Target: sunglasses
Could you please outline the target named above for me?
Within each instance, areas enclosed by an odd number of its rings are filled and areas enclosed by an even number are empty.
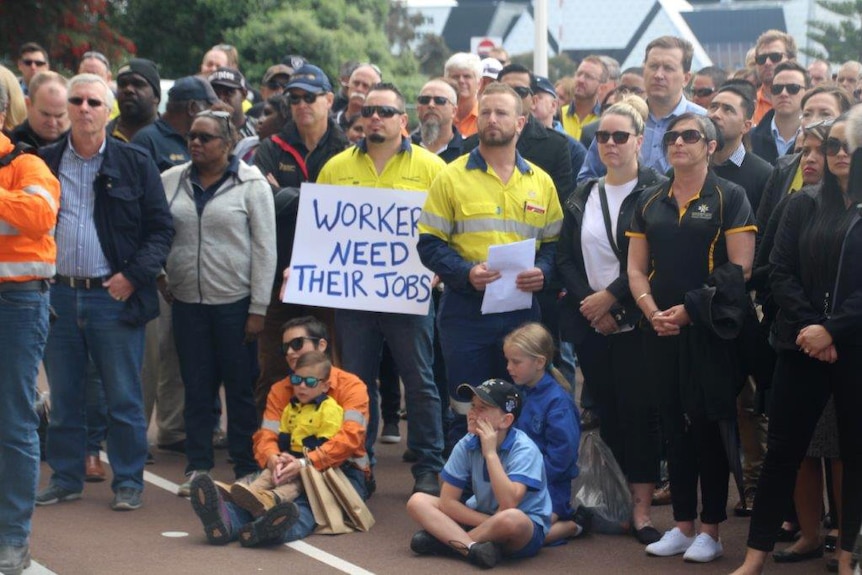
[[[307,340],[317,343],[322,338],[310,337],[306,337],[302,336],[293,339],[287,342],[282,342],[282,351],[285,355],[289,350],[298,351],[304,346],[304,342]]]
[[[803,91],[804,86],[793,83],[788,84],[773,84],[771,88],[771,95],[780,95],[786,88],[788,95],[794,95],[798,94],[802,89]]]
[[[522,99],[527,97],[533,95],[533,92],[531,88],[522,86],[512,86],[513,89],[517,94]]]
[[[69,97],[67,101],[70,104],[77,107],[82,106],[85,101],[90,108],[98,108],[106,104],[102,101],[97,99],[91,98],[73,97]]]
[[[273,90],[284,89],[284,88],[287,84],[287,82],[270,81],[265,83],[265,85],[268,89]]]
[[[617,93],[621,95],[631,94],[640,95],[644,93],[644,90],[639,87],[635,86],[620,85],[617,89]]]
[[[290,380],[291,384],[295,386],[302,384],[309,388],[315,388],[319,384],[327,380],[325,379],[309,376],[305,377],[294,374],[290,374]]]
[[[421,95],[417,97],[417,102],[421,105],[429,105],[433,101],[436,106],[442,106],[450,102],[448,98],[441,96]]]
[[[96,59],[103,63],[106,67],[106,68],[110,69],[110,65],[108,60],[106,56],[100,52],[96,51],[89,51],[82,54],[81,60]]]
[[[705,137],[703,133],[695,129],[687,129],[689,130],[677,131],[669,131],[664,134],[662,140],[666,148],[667,147],[675,143],[681,137],[682,141],[687,144],[693,144],[698,142]]]
[[[755,57],[755,62],[759,65],[764,65],[768,59],[769,60],[776,65],[778,63],[784,58],[785,54],[780,52],[772,52],[768,53],[760,54]]]
[[[186,137],[187,141],[191,143],[196,140],[200,141],[201,143],[205,145],[217,139],[220,139],[220,136],[203,132],[189,132]]]
[[[29,67],[31,66],[42,67],[47,65],[47,62],[43,60],[25,59],[20,60],[24,65]]]
[[[321,94],[307,93],[302,95],[294,94],[292,93],[288,95],[288,100],[290,104],[294,105],[298,105],[301,101],[307,104],[313,104]]]
[[[396,115],[404,114],[404,111],[392,106],[380,105],[382,106],[363,106],[361,109],[361,116],[364,118],[371,118],[376,113],[381,118],[391,118]]]
[[[601,144],[607,144],[612,138],[614,143],[619,145],[627,143],[632,134],[625,131],[619,131],[609,132],[600,130],[595,133],[596,140]]]
[[[713,94],[716,90],[713,88],[698,88],[692,90],[692,94],[697,97],[704,98],[708,97]]]
[[[847,142],[839,140],[838,138],[828,137],[823,145],[824,150],[826,155],[832,157],[837,156],[842,149],[848,156],[850,154]]]

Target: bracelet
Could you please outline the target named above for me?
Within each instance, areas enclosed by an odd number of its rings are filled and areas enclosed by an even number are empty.
[[[645,292],[643,293],[637,297],[635,301],[636,305],[640,302],[640,300],[647,296],[651,295],[651,293],[649,292]]]

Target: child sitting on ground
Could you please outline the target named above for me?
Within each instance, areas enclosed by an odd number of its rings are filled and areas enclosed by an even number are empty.
[[[552,505],[551,527],[545,539],[546,545],[579,536],[591,528],[591,513],[583,507],[576,512],[571,508],[572,481],[578,474],[578,450],[580,439],[580,427],[578,413],[571,395],[569,384],[558,370],[552,366],[554,343],[550,332],[539,323],[527,323],[510,332],[504,340],[503,348],[510,377],[520,387],[524,397],[524,405],[515,427],[525,432],[536,444],[542,452]]]
[[[550,526],[551,506],[541,452],[525,433],[513,427],[521,409],[521,396],[515,386],[503,380],[491,379],[474,388],[467,384],[459,385],[458,394],[465,399],[472,396],[471,407],[467,416],[468,433],[456,445],[441,474],[443,481],[440,497],[418,492],[412,495],[407,504],[408,513],[423,529],[414,534],[410,548],[417,554],[453,555],[466,558],[479,567],[491,568],[504,556],[514,558],[530,557],[538,554]],[[472,488],[473,495],[464,503],[460,502],[462,493],[466,487]]]
[[[331,364],[327,356],[318,351],[312,351],[303,355],[297,360],[295,372],[289,376],[294,392],[293,397],[283,410],[279,430],[278,442],[282,455],[272,459],[258,477],[252,483],[237,482],[230,486],[230,496],[234,503],[251,513],[255,517],[259,517],[278,503],[294,500],[302,491],[301,477],[296,476],[291,480],[281,480],[281,473],[288,460],[284,454],[288,453],[297,458],[303,458],[303,448],[313,450],[324,443],[341,429],[343,418],[343,409],[328,395]]]

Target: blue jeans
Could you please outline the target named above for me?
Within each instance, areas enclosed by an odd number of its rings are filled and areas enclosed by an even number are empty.
[[[185,388],[184,414],[186,430],[187,473],[196,470],[208,470],[214,467],[212,436],[216,419],[214,407],[221,383],[224,383],[228,422],[228,452],[234,463],[234,471],[237,478],[259,470],[252,449],[252,436],[259,427],[253,393],[257,373],[256,364],[257,347],[255,343],[245,343],[245,327],[249,312],[250,298],[246,297],[233,303],[220,305],[194,304],[177,301],[173,303],[173,324],[180,369]]]
[[[101,446],[107,435],[107,409],[104,388],[96,366],[91,360],[87,366],[86,385],[86,392],[87,396],[86,411],[87,437],[87,454],[99,454]]]
[[[3,407],[3,420],[0,426],[0,483],[3,487],[0,496],[0,545],[21,546],[28,544],[40,462],[38,433],[39,419],[34,409],[36,398],[38,368],[45,346],[48,330],[48,291],[0,291],[0,381],[0,403]]]
[[[143,490],[143,470],[147,455],[146,423],[144,417],[140,374],[142,365],[145,326],[134,326],[119,320],[126,303],[114,300],[105,289],[84,290],[56,284],[51,287],[51,300],[58,317],[51,329],[45,353],[45,366],[51,393],[52,408],[48,433],[47,460],[53,471],[51,482],[65,489],[77,492],[82,491],[87,440],[86,417],[88,363],[92,360],[103,383],[108,415],[107,451],[113,473],[112,489],[127,487]]]
[[[287,530],[282,539],[281,544],[302,539],[312,534],[316,526],[315,520],[306,495],[302,493],[294,502],[298,509],[299,515],[297,522]],[[239,530],[243,525],[253,522],[254,518],[250,513],[231,502],[224,502],[230,521],[228,528],[231,542],[238,539]],[[363,501],[367,498],[365,476],[363,471],[350,464],[346,464],[340,467]]]
[[[384,340],[388,344],[404,385],[405,403],[408,412],[407,429],[407,447],[416,454],[418,459],[411,469],[414,477],[429,473],[438,473],[443,467],[442,457],[443,441],[440,401],[433,375],[433,308],[429,307],[429,313],[423,316],[415,315],[336,309],[337,339],[344,369],[355,374],[366,383],[370,402],[370,418],[366,433],[366,449],[373,463],[373,447],[377,437],[380,418],[379,399],[377,380]]]

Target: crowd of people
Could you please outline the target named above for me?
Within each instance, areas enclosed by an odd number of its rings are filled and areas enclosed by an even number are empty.
[[[48,50],[32,42],[20,47],[19,77],[0,68],[0,364],[0,397],[9,414],[0,428],[0,573],[17,575],[28,566],[32,509],[79,499],[86,484],[108,478],[98,452],[107,450],[115,511],[132,511],[143,505],[144,469],[159,451],[183,454],[187,467],[177,495],[189,497],[209,543],[255,547],[302,539],[315,531],[315,514],[300,478],[304,468],[339,469],[362,500],[375,493],[375,442],[400,442],[401,386],[413,483],[406,511],[420,528],[408,543],[415,554],[460,557],[487,569],[506,558],[529,557],[590,531],[595,511],[572,501],[582,428],[598,425],[630,488],[630,531],[650,555],[708,563],[724,554],[718,528],[727,518],[730,475],[741,490],[734,514],[752,517],[745,561],[735,574],[760,573],[777,540],[795,541],[773,555],[776,562],[809,561],[837,550],[828,568],[849,575],[862,519],[862,400],[856,369],[862,350],[862,63],[846,62],[835,72],[821,59],[802,67],[793,37],[772,29],[758,37],[745,69],[692,71],[693,45],[666,35],[648,43],[641,66],[623,70],[607,55],[586,56],[573,75],[553,83],[496,51],[489,58],[458,52],[420,90],[415,103],[418,125],[410,132],[406,96],[372,63],[346,63],[336,84],[314,62],[292,55],[268,68],[257,91],[243,77],[235,48],[222,44],[208,50],[196,74],[177,79],[164,95],[156,62],[134,57],[115,70],[103,53],[87,51],[71,79],[51,70]],[[434,277],[428,311],[422,314],[324,308],[285,301],[303,183],[427,193],[412,248]],[[535,243],[534,263],[512,277],[488,264],[489,248],[527,240]],[[40,490],[36,376],[44,362],[52,403],[44,454],[51,477]],[[525,309],[486,314],[482,304],[487,287],[500,280],[528,295]],[[228,485],[212,478],[215,448],[227,448],[236,481]],[[665,494],[671,501],[674,525],[663,533],[652,521],[651,505]],[[828,490],[832,531],[821,533],[823,490]],[[585,385],[573,391],[578,367]],[[151,421],[157,445],[147,445]]]

